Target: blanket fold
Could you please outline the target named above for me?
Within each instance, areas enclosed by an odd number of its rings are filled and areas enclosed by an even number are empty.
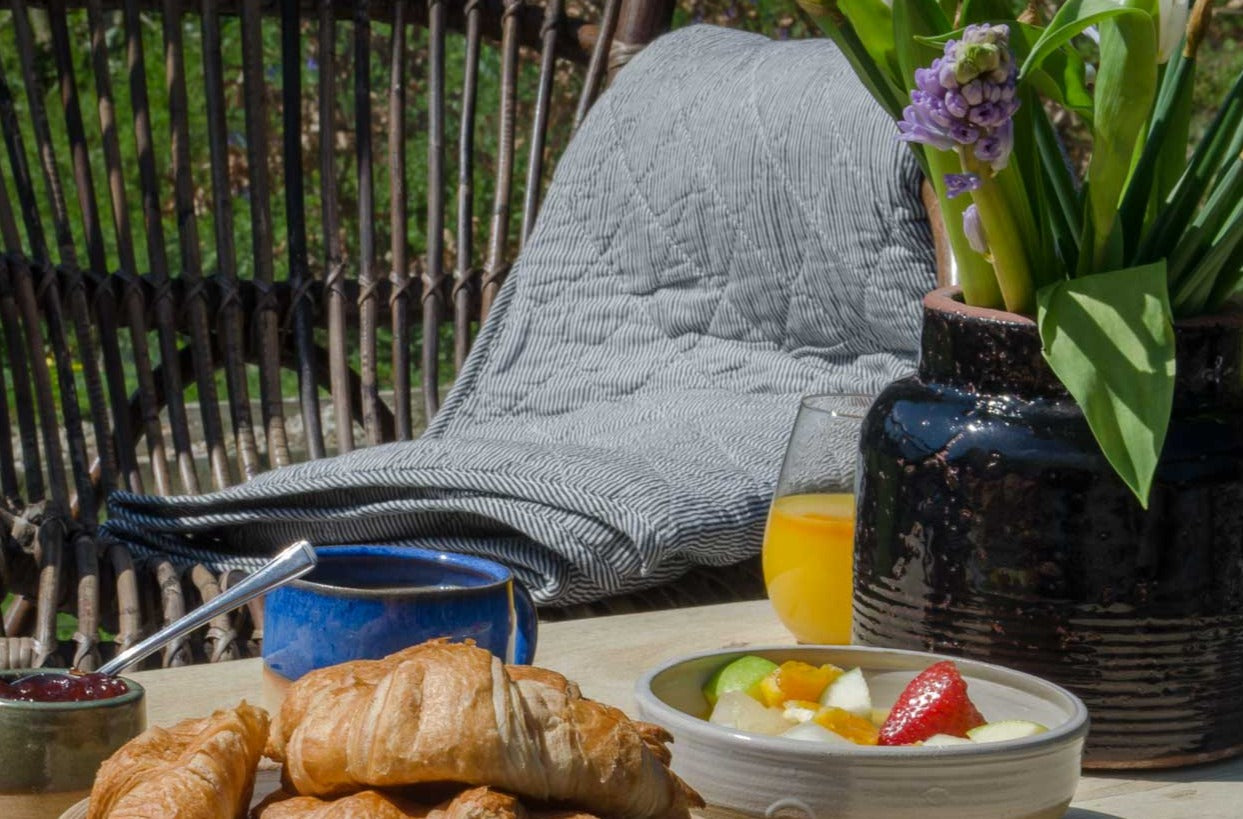
[[[316,543],[399,543],[477,554],[507,563],[542,604],[582,603],[671,581],[693,565],[727,565],[755,555],[799,396],[819,392],[871,392],[912,369],[917,351],[920,296],[935,283],[931,236],[918,194],[919,170],[838,52],[824,39],[779,44],[755,35],[697,25],[665,36],[639,54],[600,99],[558,164],[541,216],[441,411],[421,438],[269,471],[243,485],[203,496],[161,497],[114,493],[103,533],[126,543],[139,556],[164,553],[176,562],[252,569],[283,545],[302,536]]]

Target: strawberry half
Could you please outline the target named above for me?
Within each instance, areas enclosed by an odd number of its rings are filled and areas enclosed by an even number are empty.
[[[965,737],[968,730],[986,722],[968,697],[966,684],[953,661],[943,661],[930,666],[912,680],[902,692],[880,730],[878,745],[907,745],[922,741],[936,734]]]

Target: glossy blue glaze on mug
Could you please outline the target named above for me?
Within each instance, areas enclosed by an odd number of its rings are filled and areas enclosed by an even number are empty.
[[[531,663],[536,645],[537,618],[533,602],[506,566],[477,557],[404,547],[372,545],[317,547],[319,563],[311,573],[270,592],[264,602],[263,658],[266,668],[291,681],[315,669],[356,659],[376,659],[433,638],[470,639],[508,662]]]

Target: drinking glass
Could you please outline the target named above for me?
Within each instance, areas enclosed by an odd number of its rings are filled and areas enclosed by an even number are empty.
[[[874,397],[851,394],[812,395],[803,399],[788,444],[765,532],[762,557],[767,592],[778,616],[800,643],[849,644],[851,638],[855,509],[855,480],[861,423]]]

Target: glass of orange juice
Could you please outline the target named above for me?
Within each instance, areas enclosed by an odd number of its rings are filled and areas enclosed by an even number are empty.
[[[764,577],[769,597],[781,621],[801,643],[847,644],[851,641],[856,464],[859,454],[860,425],[873,397],[865,395],[831,394],[804,397],[791,434],[766,527],[762,556]]]

